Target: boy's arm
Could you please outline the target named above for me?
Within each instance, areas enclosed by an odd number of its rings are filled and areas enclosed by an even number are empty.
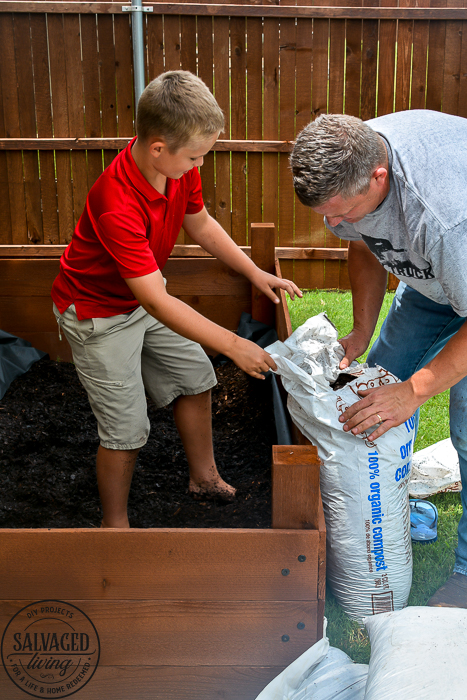
[[[300,298],[303,294],[291,280],[282,279],[261,270],[253,262],[236,244],[215,220],[208,213],[204,207],[199,213],[185,216],[183,226],[190,237],[212,255],[228,265],[233,269],[248,278],[252,284],[275,303],[280,303],[273,288],[281,288],[288,292],[293,300],[296,293]]]
[[[277,368],[270,355],[260,348],[256,344],[242,338],[210,321],[195,311],[185,303],[167,293],[161,272],[159,270],[148,275],[125,280],[135,297],[147,312],[172,330],[189,339],[214,349],[230,358],[243,370],[254,377],[264,379],[263,372]]]

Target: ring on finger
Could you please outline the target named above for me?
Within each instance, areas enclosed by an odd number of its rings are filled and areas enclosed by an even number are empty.
[[[379,421],[379,425],[381,425],[383,423],[383,419],[381,417],[377,412],[376,415]]]

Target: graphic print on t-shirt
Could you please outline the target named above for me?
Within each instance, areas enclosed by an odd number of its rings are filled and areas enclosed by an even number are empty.
[[[424,280],[435,278],[430,264],[423,268],[417,267],[408,257],[407,250],[394,248],[389,240],[385,239],[371,237],[361,234],[363,240],[385,269],[400,277],[400,276]]]

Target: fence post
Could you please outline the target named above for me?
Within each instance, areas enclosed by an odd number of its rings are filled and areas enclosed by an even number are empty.
[[[251,258],[256,265],[263,270],[271,274],[275,274],[275,242],[276,238],[275,227],[273,223],[251,223]],[[252,285],[252,318],[273,327],[275,326],[275,304],[261,292]]]

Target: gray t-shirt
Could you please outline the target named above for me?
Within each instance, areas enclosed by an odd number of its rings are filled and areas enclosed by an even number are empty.
[[[356,223],[343,222],[332,228],[325,219],[326,226],[338,237],[348,240],[363,240],[385,268],[420,293],[441,304],[450,304],[458,315],[467,318],[467,119],[427,110],[415,110],[396,113],[370,120],[366,123],[384,138],[388,152],[390,177],[390,191],[378,208]]]

